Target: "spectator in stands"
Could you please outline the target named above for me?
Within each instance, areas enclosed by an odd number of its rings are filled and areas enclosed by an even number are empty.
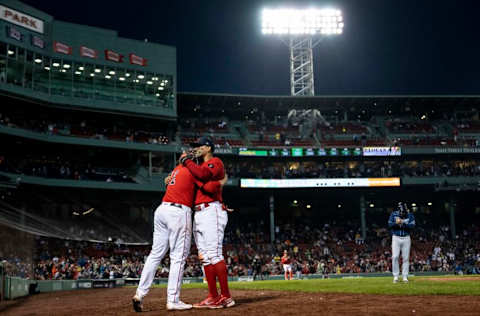
[[[391,270],[391,249],[387,241],[387,230],[382,226],[369,230],[363,243],[358,243],[357,223],[327,223],[323,225],[307,225],[300,223],[279,223],[279,228],[276,234],[277,240],[271,245],[265,223],[264,222],[247,223],[235,222],[225,233],[225,259],[229,265],[229,275],[235,276],[259,274],[255,263],[260,261],[265,262],[261,273],[273,275],[281,273],[280,257],[274,255],[286,249],[291,251],[299,265],[303,274],[320,273],[326,276],[333,273],[387,272]],[[114,277],[139,277],[149,246],[130,246],[119,243],[99,243],[70,241],[66,245],[64,240],[38,237],[35,258],[35,276],[40,279],[50,279],[101,278],[105,277],[110,278],[113,271]],[[479,273],[480,263],[480,245],[476,242],[480,237],[480,228],[474,224],[461,228],[456,239],[448,239],[449,232],[445,226],[434,229],[419,227],[414,237],[417,241],[412,248],[412,271],[446,271],[460,273]],[[201,276],[202,272],[195,255],[187,260],[186,276]],[[18,274],[25,273],[24,262],[3,255],[0,247],[0,260],[8,260]],[[168,276],[168,262],[164,262],[157,272],[157,276]],[[91,234],[98,238],[103,228]],[[191,253],[195,254],[196,250],[192,249]]]

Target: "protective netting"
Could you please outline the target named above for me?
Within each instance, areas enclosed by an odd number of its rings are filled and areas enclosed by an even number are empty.
[[[71,240],[99,242],[115,242],[119,244],[149,244],[151,228],[145,220],[138,216],[125,218],[120,210],[115,210],[115,205],[109,206],[107,200],[98,205],[87,204],[73,199],[66,201],[53,199],[45,195],[33,193],[28,196],[15,192],[8,194],[3,193],[0,203],[0,224],[18,231],[40,236]],[[137,213],[148,213],[148,210],[137,210]],[[126,213],[131,209],[127,208],[122,213]]]
[[[32,278],[33,274],[33,268],[35,245],[34,235],[0,224],[0,260],[7,276],[16,276],[24,278]]]
[[[36,235],[64,239],[93,241],[94,242],[106,242],[115,240],[119,243],[126,244],[146,244],[149,242],[140,236],[126,225],[116,222],[114,217],[103,214],[95,213],[95,210],[91,208],[81,212],[76,212],[78,218],[70,219],[59,219],[49,218],[17,208],[0,200],[0,223],[9,227]]]

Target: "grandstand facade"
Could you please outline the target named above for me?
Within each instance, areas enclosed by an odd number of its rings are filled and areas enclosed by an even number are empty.
[[[80,240],[84,239],[106,241],[112,233],[99,237],[99,231],[131,231],[122,237],[125,242],[146,243],[145,232],[150,230],[152,203],[164,189],[163,178],[164,174],[163,165],[173,166],[173,153],[177,151],[174,128],[177,117],[176,94],[176,47],[120,37],[117,31],[59,21],[49,14],[17,1],[1,0],[0,5],[0,123],[2,148],[0,153],[2,202],[2,224],[37,235]],[[77,216],[89,210],[94,218],[83,218],[84,223],[79,225]],[[125,223],[130,221],[137,222],[140,234],[130,230]],[[88,222],[99,224],[94,234],[87,232]],[[131,196],[148,196],[142,202]],[[107,221],[100,225],[98,212]]]
[[[0,84],[4,93],[31,98],[48,103],[95,109],[161,115],[167,117],[175,117],[176,109],[175,101],[176,89],[176,51],[174,47],[123,38],[115,31],[60,21],[49,15],[17,1],[1,1],[0,38]]]

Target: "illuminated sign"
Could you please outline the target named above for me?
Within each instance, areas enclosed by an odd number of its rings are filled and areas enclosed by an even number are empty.
[[[340,148],[308,148],[294,147],[292,148],[272,148],[268,149],[252,148],[239,148],[238,153],[240,156],[275,157],[309,157],[332,156],[362,156],[362,148],[358,147],[354,148],[350,147]]]
[[[269,155],[267,151],[268,150],[258,150],[252,149],[240,148],[239,151],[239,155],[244,156],[258,156],[265,157]]]
[[[352,187],[396,187],[400,186],[400,178],[336,178],[304,179],[241,179],[240,184],[241,188],[319,188]]]
[[[366,156],[400,156],[401,154],[401,148],[399,147],[363,147],[363,155]]]
[[[302,157],[303,155],[303,148],[292,148],[291,150],[293,158],[294,157]]]
[[[9,22],[39,33],[44,33],[44,23],[42,20],[35,18],[31,16],[15,10],[9,8],[2,5],[0,5],[0,18]]]

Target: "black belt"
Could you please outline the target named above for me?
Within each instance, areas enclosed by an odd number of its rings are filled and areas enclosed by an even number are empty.
[[[183,209],[183,205],[181,204],[174,203],[170,202],[163,202],[171,206],[176,207],[182,209]]]

